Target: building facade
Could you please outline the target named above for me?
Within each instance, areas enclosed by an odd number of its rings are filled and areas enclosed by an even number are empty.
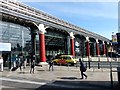
[[[108,39],[104,37],[94,33],[81,28],[64,21],[56,18],[40,11],[33,9],[33,8],[19,2],[15,2],[11,0],[2,0],[1,2],[0,0],[1,15],[2,19],[0,21],[0,28],[1,26],[0,32],[1,36],[0,38],[0,42],[5,43],[10,43],[11,45],[11,51],[2,51],[2,55],[5,63],[8,59],[10,62],[13,55],[17,56],[21,55],[27,58],[28,63],[31,61],[28,59],[33,59],[34,56],[37,63],[42,62],[46,62],[47,59],[51,56],[57,54],[69,54],[75,56],[87,57],[94,56],[98,56],[103,55],[101,56],[106,56],[107,52],[107,44],[109,41]]]

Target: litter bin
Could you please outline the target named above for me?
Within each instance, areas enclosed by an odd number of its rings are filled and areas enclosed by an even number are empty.
[[[117,67],[118,79],[118,83],[120,86],[120,67]]]

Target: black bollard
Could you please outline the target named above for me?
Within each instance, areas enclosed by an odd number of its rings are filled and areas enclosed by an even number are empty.
[[[88,61],[89,69],[91,68],[90,61]]]
[[[100,69],[100,62],[98,62],[98,69]]]
[[[112,73],[112,69],[110,69],[110,74],[111,84],[111,88],[113,88],[113,78]]]
[[[87,61],[86,63],[86,69],[87,67]]]

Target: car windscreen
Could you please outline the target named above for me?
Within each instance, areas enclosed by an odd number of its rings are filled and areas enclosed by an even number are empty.
[[[72,59],[69,57],[63,57],[63,59],[68,60]]]
[[[55,59],[62,59],[62,57],[58,57]]]

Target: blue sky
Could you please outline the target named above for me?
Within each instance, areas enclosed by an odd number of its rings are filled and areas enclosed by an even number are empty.
[[[101,35],[108,38],[109,39],[111,39],[111,36],[112,32],[118,33],[118,3],[116,2],[22,2],[28,5],[43,11],[58,18],[62,19],[69,22],[70,23],[85,29],[90,31]]]

